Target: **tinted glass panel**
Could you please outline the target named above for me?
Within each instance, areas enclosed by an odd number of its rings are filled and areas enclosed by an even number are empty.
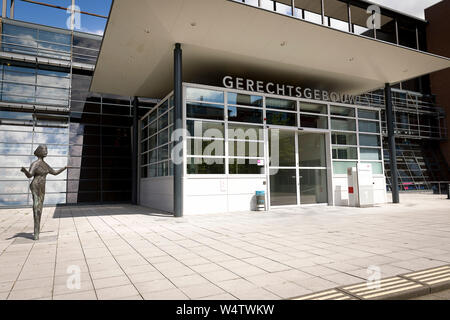
[[[228,120],[230,121],[239,122],[258,123],[262,123],[263,121],[263,114],[262,110],[245,108],[229,107],[228,108]]]
[[[214,120],[224,120],[224,106],[222,105],[213,104],[195,103],[187,103],[187,117],[192,118],[198,118]]]
[[[224,93],[220,91],[208,90],[206,89],[188,88],[186,90],[186,98],[187,100],[191,100],[209,102],[223,103],[224,101]]]
[[[268,124],[286,126],[297,126],[297,114],[293,113],[287,113],[271,111],[266,111],[267,123]]]

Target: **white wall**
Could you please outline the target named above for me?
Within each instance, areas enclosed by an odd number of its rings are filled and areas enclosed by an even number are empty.
[[[348,206],[348,180],[346,176],[333,176],[333,190],[334,196],[335,206]],[[374,200],[375,204],[382,204],[387,202],[386,195],[386,178],[383,176],[374,176],[374,183],[375,181],[374,190]]]
[[[255,195],[256,191],[266,191],[266,185],[264,185],[265,177],[244,177],[236,177],[210,178],[206,177],[186,178],[184,181],[184,214],[188,215],[191,214],[213,213],[232,212],[254,210],[256,203]]]
[[[154,178],[141,179],[140,186],[140,205],[163,211],[170,212],[172,213],[174,209],[173,206],[173,177],[152,177]]]

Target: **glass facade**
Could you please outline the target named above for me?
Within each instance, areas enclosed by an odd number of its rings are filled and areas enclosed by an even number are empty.
[[[170,95],[156,106],[141,119],[140,124],[140,151],[141,157],[140,162],[141,172],[140,179],[173,176],[173,164],[171,160],[172,146],[171,139],[173,130],[174,116],[173,95]]]
[[[56,169],[69,165],[69,170],[56,177],[48,176],[46,204],[127,202],[131,201],[131,142],[133,111],[131,98],[89,92],[92,75],[92,70],[96,61],[102,37],[75,32],[72,32],[13,21],[4,21],[1,48],[5,54],[19,54],[30,57],[40,57],[59,61],[59,67],[53,64],[19,62],[5,58],[0,61],[0,206],[26,206],[32,203],[28,180],[20,171],[21,166],[28,167],[35,159],[33,153],[39,144],[47,144],[49,152],[46,162]],[[154,104],[141,104],[139,113],[147,112]],[[77,64],[82,64],[84,68],[79,68]]]

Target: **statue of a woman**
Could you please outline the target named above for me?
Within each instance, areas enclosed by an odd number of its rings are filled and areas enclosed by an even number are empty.
[[[25,168],[22,167],[21,171],[30,179],[34,177],[34,178],[30,185],[30,189],[32,193],[33,199],[34,228],[34,240],[39,240],[41,215],[42,215],[45,192],[46,176],[49,174],[58,175],[68,168],[65,167],[57,171],[51,168],[44,160],[48,153],[47,145],[41,145],[35,150],[34,155],[39,159],[32,163],[29,171]]]

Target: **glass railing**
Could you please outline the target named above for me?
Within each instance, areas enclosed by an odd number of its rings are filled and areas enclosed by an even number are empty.
[[[372,4],[361,1],[331,0],[281,0],[277,1],[267,0],[227,0],[285,15],[334,29],[370,38],[422,51],[426,48],[425,41],[425,21],[396,13],[390,11]]]
[[[3,20],[2,27],[1,50],[8,53],[29,55],[38,57],[68,61],[92,65],[95,65],[99,54],[102,37],[93,35],[50,28],[41,28],[31,24],[13,21]]]

